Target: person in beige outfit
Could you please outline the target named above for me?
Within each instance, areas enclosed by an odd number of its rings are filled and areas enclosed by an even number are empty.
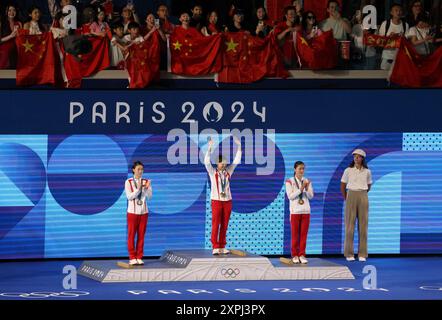
[[[367,245],[368,229],[368,219],[369,203],[368,196],[372,183],[372,175],[366,163],[366,153],[360,149],[356,149],[353,153],[353,160],[349,167],[345,170],[341,180],[341,192],[346,202],[345,207],[345,236],[344,255],[348,261],[354,261],[354,232],[356,221],[358,221],[358,237],[359,235],[358,257],[359,261],[365,262],[368,255]]]

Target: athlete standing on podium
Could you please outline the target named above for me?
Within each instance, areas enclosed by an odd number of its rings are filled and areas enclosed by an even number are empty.
[[[226,161],[221,155],[219,156],[216,169],[211,164],[210,156],[213,150],[213,141],[209,136],[208,143],[208,149],[205,157],[204,162],[210,178],[211,184],[212,227],[211,240],[213,249],[212,253],[215,255],[222,254],[228,254],[230,251],[225,248],[226,244],[226,237],[229,220],[232,209],[232,197],[230,187],[230,180],[234,170],[241,160],[242,153],[241,150],[241,142],[237,137],[233,137],[234,141],[237,146],[237,151],[233,163],[227,166]]]
[[[125,185],[125,190],[128,202],[127,215],[128,241],[129,261],[129,265],[141,265],[145,264],[142,260],[144,248],[144,240],[148,218],[147,200],[150,200],[152,196],[152,190],[151,181],[147,179],[143,179],[142,176],[144,169],[144,165],[139,161],[135,161],[132,167],[133,177],[126,180]],[[137,237],[136,244],[134,245],[135,241],[135,237]]]

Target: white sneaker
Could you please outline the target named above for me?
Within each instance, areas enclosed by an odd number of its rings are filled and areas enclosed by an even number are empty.
[[[308,261],[305,256],[300,256],[299,259],[302,265],[303,264],[307,264],[308,262]]]
[[[213,255],[219,255],[220,253],[220,249],[213,249],[212,252]]]
[[[137,264],[140,265],[144,265],[144,261],[140,259],[135,259],[137,260]]]
[[[352,256],[350,257],[346,257],[346,260],[350,262],[356,261],[354,260],[356,259]]]
[[[364,257],[358,257],[358,260],[361,262],[366,262],[366,258]]]
[[[220,249],[220,253],[223,254],[229,254],[230,252],[231,251],[225,248],[221,248],[223,249]]]
[[[130,259],[129,261],[129,265],[133,266],[138,264],[138,260],[136,259]]]
[[[296,256],[292,258],[292,262],[295,264],[299,264],[300,262],[299,258]]]

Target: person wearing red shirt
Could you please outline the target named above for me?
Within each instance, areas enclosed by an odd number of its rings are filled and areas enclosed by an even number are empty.
[[[284,21],[280,23],[275,27],[274,31],[278,41],[283,53],[284,61],[285,66],[289,68],[294,67],[296,64],[297,59],[296,52],[294,45],[294,34],[296,31],[300,31],[301,27],[299,18],[296,13],[296,7],[290,6],[285,8]]]

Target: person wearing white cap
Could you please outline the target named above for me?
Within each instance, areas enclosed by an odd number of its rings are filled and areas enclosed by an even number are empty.
[[[345,234],[344,255],[348,261],[354,261],[354,233],[356,218],[358,221],[358,234],[359,238],[358,255],[359,261],[365,262],[368,255],[367,246],[368,224],[368,213],[369,205],[368,196],[372,183],[372,175],[366,163],[366,153],[360,149],[353,150],[353,161],[345,170],[341,179],[341,192],[346,202],[345,209]]]

